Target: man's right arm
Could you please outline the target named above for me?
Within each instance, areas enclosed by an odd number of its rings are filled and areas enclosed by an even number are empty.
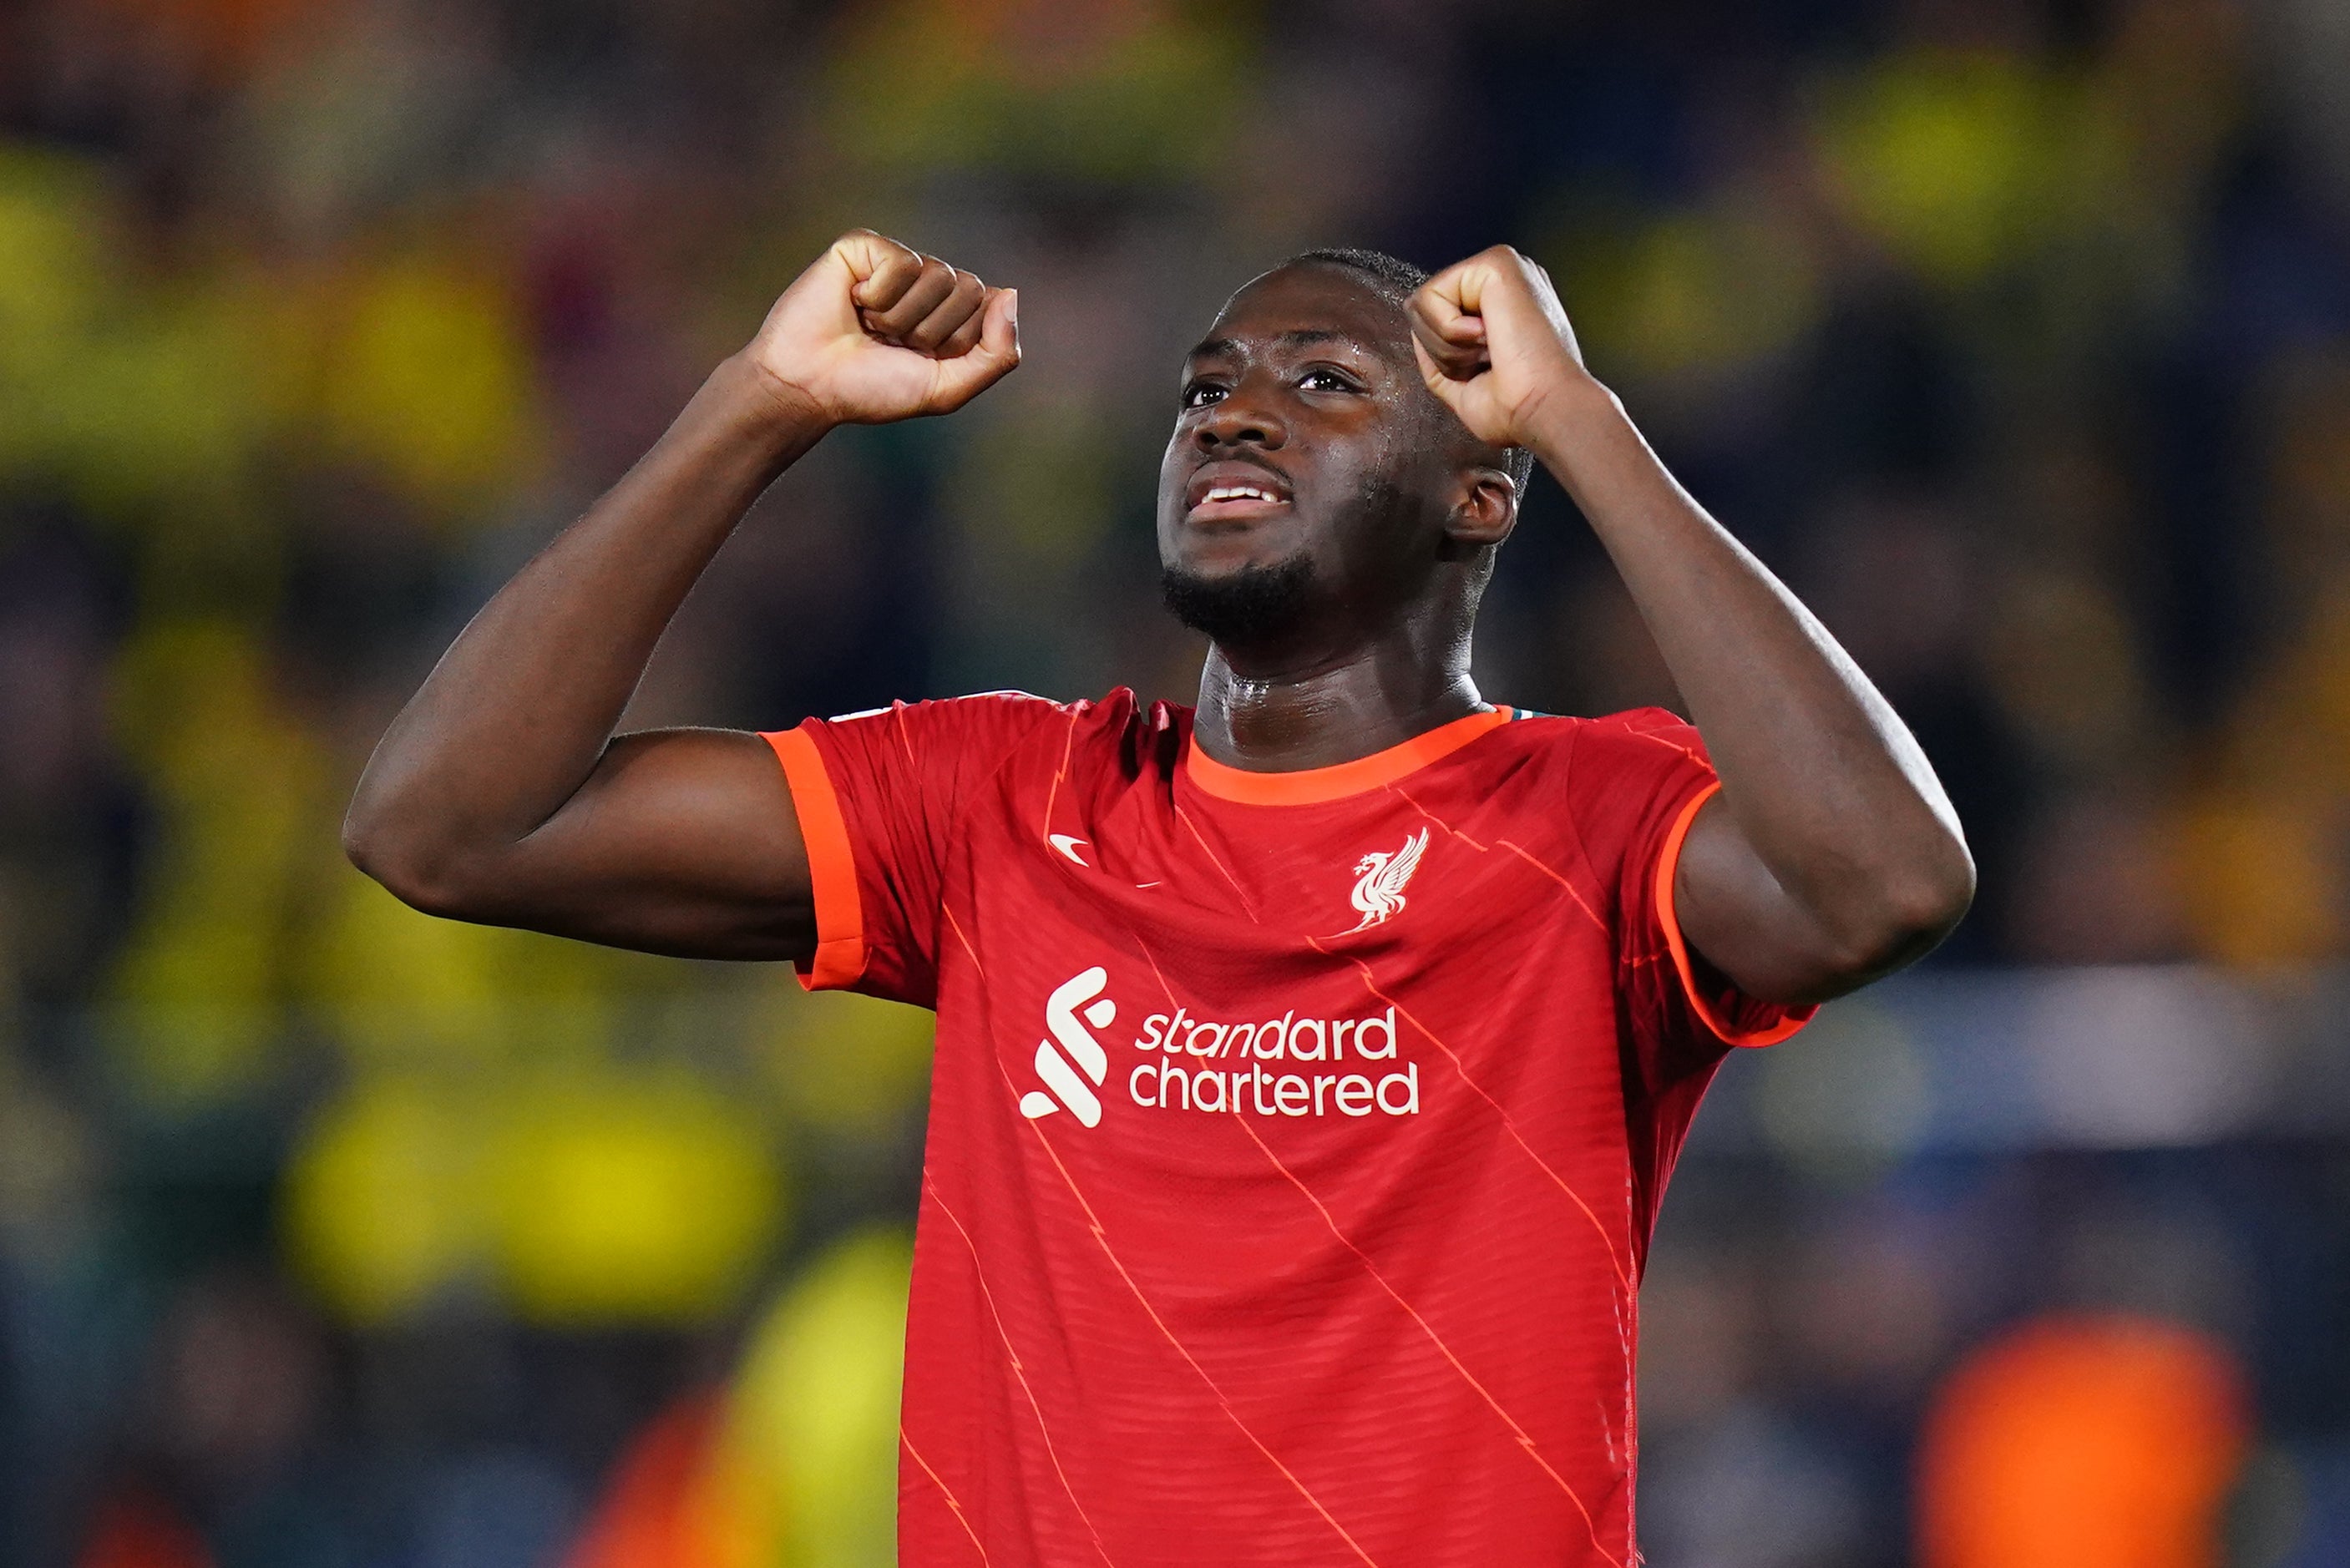
[[[957,409],[1018,363],[1014,296],[877,235],[846,235],[785,291],[750,345],[719,367],[658,443],[618,485],[504,587],[465,629],[390,728],[364,773],[344,824],[352,861],[412,906],[437,914],[668,953],[723,958],[806,958],[816,942],[806,850],[775,753],[755,734],[710,730],[613,733],[660,637],[697,578],[760,493],[836,423],[889,421]]]

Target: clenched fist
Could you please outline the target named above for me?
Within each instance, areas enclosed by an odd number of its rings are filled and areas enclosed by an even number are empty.
[[[977,277],[867,229],[844,234],[782,294],[743,356],[788,396],[805,400],[827,422],[879,423],[955,410],[1019,363],[1015,291],[989,288]]]
[[[1406,309],[1421,372],[1429,387],[1478,438],[1496,446],[1533,446],[1537,413],[1551,397],[1591,381],[1575,336],[1547,271],[1512,247],[1501,244],[1447,268],[1414,292]]]

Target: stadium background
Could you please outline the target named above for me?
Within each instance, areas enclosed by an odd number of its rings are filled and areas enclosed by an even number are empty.
[[[629,462],[832,234],[865,223],[1023,289],[1024,368],[956,419],[836,436],[788,476],[728,549],[666,643],[631,718],[774,726],[905,696],[998,687],[1187,696],[1199,649],[1155,611],[1148,518],[1180,353],[1230,286],[1296,247],[1367,242],[1433,265],[1508,238],[1553,269],[1591,356],[1692,487],[1808,597],[1918,729],[1958,801],[1983,868],[1979,909],[1924,971],[1835,1007],[1791,1048],[1731,1064],[1680,1171],[1646,1290],[1644,1537],[1657,1568],[2161,1568],[2350,1562],[2350,999],[2339,970],[2350,903],[2350,12],[2330,0],[1634,0],[1176,4],[1176,0],[16,0],[0,7],[0,1562],[105,1568],[864,1565],[889,1561],[896,1366],[929,1031],[923,1014],[799,992],[783,971],[659,961],[414,917],[345,867],[335,826],[368,746],[466,614]],[[1494,699],[1584,712],[1672,696],[1630,607],[1555,489],[1540,480],[1486,613],[1480,676]]]

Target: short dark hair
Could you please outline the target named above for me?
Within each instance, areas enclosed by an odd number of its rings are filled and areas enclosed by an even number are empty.
[[[1362,275],[1383,294],[1399,306],[1432,275],[1409,262],[1383,252],[1357,247],[1326,247],[1305,251],[1289,257],[1283,265],[1318,264],[1347,268]]]
[[[1431,275],[1416,265],[1384,252],[1360,247],[1321,247],[1299,253],[1287,258],[1282,265],[1317,265],[1339,267],[1353,272],[1400,309]],[[1522,504],[1535,459],[1530,449],[1513,446],[1503,449],[1503,466],[1516,485]]]

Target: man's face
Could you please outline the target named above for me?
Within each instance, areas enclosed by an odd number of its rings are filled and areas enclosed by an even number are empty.
[[[1445,412],[1421,382],[1401,310],[1344,267],[1309,263],[1276,269],[1238,293],[1186,361],[1180,413],[1162,463],[1158,524],[1159,554],[1179,615],[1190,602],[1211,607],[1196,623],[1225,641],[1213,619],[1216,599],[1279,583],[1272,602],[1262,590],[1241,618],[1291,619],[1343,607],[1376,613],[1414,594],[1436,560],[1462,459],[1437,418]]]

